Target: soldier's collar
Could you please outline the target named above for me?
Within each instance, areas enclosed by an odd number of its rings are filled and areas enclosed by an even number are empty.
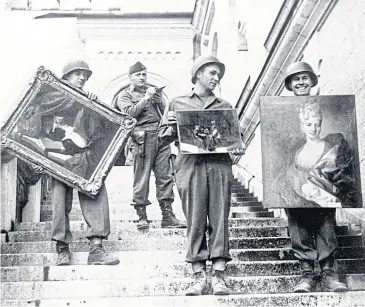
[[[191,92],[189,93],[189,97],[194,97],[192,96],[196,95],[200,97],[202,95],[200,95],[195,92],[195,88],[192,88]],[[210,94],[206,95],[203,96],[210,96],[208,97],[213,96],[215,97],[214,93],[212,91]]]

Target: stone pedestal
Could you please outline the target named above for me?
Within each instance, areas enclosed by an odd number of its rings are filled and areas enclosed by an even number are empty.
[[[26,205],[23,209],[22,216],[22,222],[40,222],[40,211],[42,192],[42,180],[39,180],[35,185],[31,186],[29,186],[28,203]]]
[[[15,221],[16,213],[16,198],[17,176],[17,159],[6,154],[2,154],[1,157],[1,232],[7,232],[11,230],[12,225]]]

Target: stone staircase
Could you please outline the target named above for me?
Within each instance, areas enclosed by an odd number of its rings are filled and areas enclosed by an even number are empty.
[[[50,241],[51,218],[51,205],[45,205],[41,210],[41,222],[16,224],[14,231],[8,234],[8,242],[1,245],[1,306],[140,306],[342,306],[365,306],[365,248],[362,243],[360,235],[352,235],[345,226],[335,226],[340,245],[338,268],[340,278],[346,281],[350,291],[346,293],[331,293],[315,292],[308,294],[295,294],[291,292],[300,275],[299,263],[293,258],[285,220],[274,216],[273,212],[263,208],[261,203],[237,182],[232,189],[232,202],[230,224],[231,239],[230,244],[233,261],[228,264],[227,273],[227,282],[232,291],[232,295],[224,297],[206,295],[199,297],[185,297],[184,292],[190,282],[191,270],[189,265],[184,262],[186,238],[186,229],[160,229],[160,211],[154,197],[150,197],[153,204],[148,207],[148,216],[152,220],[150,230],[141,232],[136,229],[136,216],[131,205],[132,167],[115,167],[107,179],[112,225],[111,235],[104,245],[107,252],[117,254],[122,262],[116,266],[86,266],[89,247],[84,234],[87,225],[82,220],[77,196],[75,198],[71,226],[73,235],[71,267],[56,267],[55,243]],[[183,219],[181,203],[178,198],[173,205],[177,217]],[[151,185],[151,196],[156,192]]]

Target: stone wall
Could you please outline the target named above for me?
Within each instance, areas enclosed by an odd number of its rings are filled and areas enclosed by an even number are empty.
[[[360,156],[363,200],[365,203],[365,79],[365,62],[364,58],[365,54],[365,2],[357,0],[342,0],[337,3],[326,19],[317,30],[309,42],[303,52],[303,60],[311,64],[315,70],[320,76],[319,87],[313,89],[313,95],[318,92],[322,95],[329,95],[352,94],[356,95],[357,124]],[[260,129],[258,127],[252,140],[248,147],[245,157],[241,160],[240,164],[246,167],[250,173],[260,172],[261,168],[258,165],[258,160],[262,160],[260,144],[261,142]],[[263,184],[257,181],[255,185],[259,186]],[[282,95],[288,95],[288,92],[283,92]]]

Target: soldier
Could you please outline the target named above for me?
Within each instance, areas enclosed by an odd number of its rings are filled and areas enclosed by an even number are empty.
[[[173,187],[174,182],[170,167],[169,160],[171,153],[169,145],[159,145],[157,134],[157,129],[159,125],[164,107],[161,98],[161,93],[156,91],[155,87],[150,87],[146,86],[147,76],[146,68],[141,62],[137,62],[129,68],[130,86],[120,96],[117,102],[117,107],[122,111],[137,119],[137,124],[132,134],[134,161],[133,204],[139,217],[139,221],[137,225],[137,229],[147,229],[149,226],[147,218],[146,207],[152,203],[148,200],[149,192],[149,185],[151,172],[153,169],[156,179],[157,198],[162,212],[161,228],[186,228],[186,224],[175,217],[171,205],[174,200]]]
[[[346,285],[338,280],[338,276],[334,272],[335,255],[338,248],[337,238],[334,230],[335,218],[335,209],[329,208],[297,208],[286,210],[288,217],[288,226],[295,258],[299,259],[303,273],[302,277],[294,289],[294,292],[310,292],[313,288],[315,284],[314,273],[314,261],[318,259],[321,269],[321,285],[323,291],[327,291],[342,292],[347,290]],[[293,91],[295,96],[309,96],[312,87],[317,85],[318,79],[310,65],[304,62],[294,62],[287,68],[285,80],[285,86],[289,91]]]
[[[207,280],[206,261],[211,260],[213,264],[213,271],[212,286],[214,295],[229,295],[229,290],[225,284],[224,275],[227,261],[232,260],[229,251],[229,236],[228,221],[230,206],[230,188],[233,177],[232,172],[232,164],[229,154],[212,154],[196,155],[192,154],[186,155],[179,153],[175,161],[177,187],[182,200],[183,208],[187,221],[188,247],[186,261],[192,264],[193,276],[193,282],[187,290],[186,295],[200,295],[209,289]],[[231,104],[215,96],[213,91],[225,73],[225,65],[213,56],[202,56],[195,60],[192,67],[192,82],[195,88],[187,95],[180,96],[173,99],[165,111],[163,123],[158,134],[165,143],[177,141],[176,120],[175,110],[206,110],[232,108]],[[243,148],[235,150],[234,154],[243,155]],[[209,230],[209,250],[206,239],[206,230]],[[209,220],[209,229],[206,221]]]
[[[92,264],[115,265],[119,263],[119,259],[115,256],[107,255],[104,250],[102,244],[103,239],[106,239],[110,233],[110,228],[109,209],[107,193],[105,185],[103,185],[95,200],[79,192],[79,196],[80,204],[83,216],[87,224],[87,232],[86,236],[90,241],[90,251],[88,257],[88,264]],[[69,214],[72,208],[73,193],[73,189],[65,184],[53,178],[52,183],[52,189],[51,193],[53,210],[52,231],[52,240],[56,241],[56,247],[58,255],[56,265],[70,265],[70,252],[69,247],[72,237],[70,229],[70,225]],[[87,63],[81,60],[73,61],[66,64],[63,69],[62,79],[72,86],[81,90],[92,73]],[[89,99],[96,99],[96,94],[86,93]]]

